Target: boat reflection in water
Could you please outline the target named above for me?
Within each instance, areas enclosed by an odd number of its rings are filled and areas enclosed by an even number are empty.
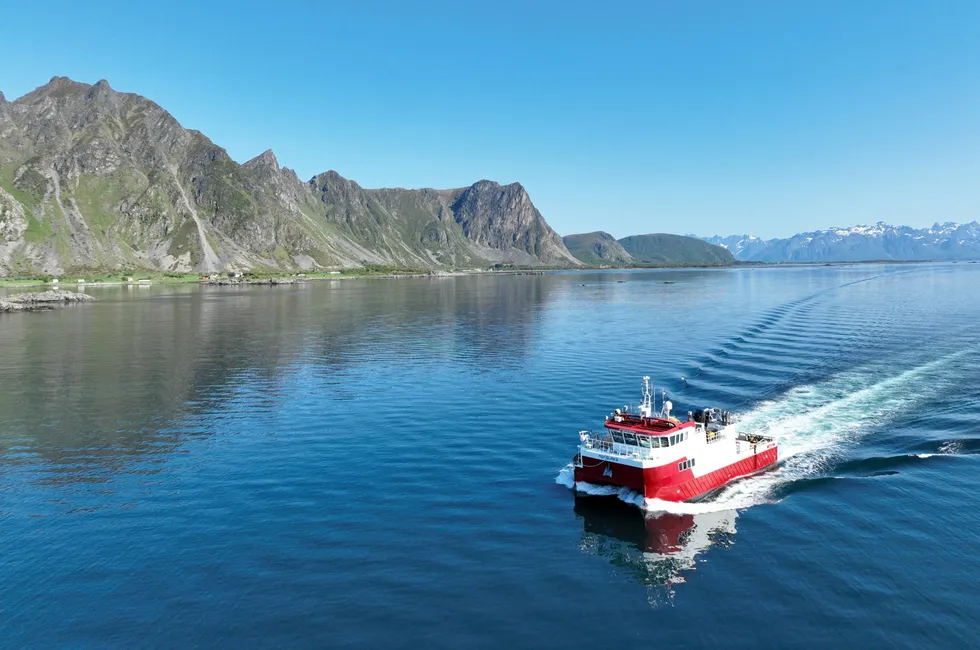
[[[675,594],[674,585],[686,582],[686,576],[696,569],[696,563],[705,561],[701,554],[714,547],[729,547],[734,543],[736,510],[696,513],[644,513],[614,497],[578,496],[575,500],[574,511],[583,521],[584,530],[580,547],[582,551],[605,558],[616,568],[629,574],[646,588],[650,604],[655,607],[671,603]]]

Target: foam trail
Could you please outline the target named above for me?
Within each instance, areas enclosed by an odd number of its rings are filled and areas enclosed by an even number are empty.
[[[780,444],[780,465],[775,470],[737,481],[727,486],[708,503],[677,503],[658,500],[645,500],[635,491],[574,482],[572,465],[564,468],[555,481],[584,494],[615,495],[625,502],[638,505],[650,512],[695,513],[744,508],[770,501],[775,488],[788,482],[819,474],[827,468],[843,446],[855,443],[872,430],[926,404],[935,396],[943,393],[957,374],[954,367],[972,360],[980,350],[975,345],[883,378],[889,367],[869,366],[842,373],[815,384],[793,388],[777,399],[764,402],[736,419],[733,426],[737,432],[760,433],[777,436]],[[950,453],[951,449],[942,449],[940,453]]]

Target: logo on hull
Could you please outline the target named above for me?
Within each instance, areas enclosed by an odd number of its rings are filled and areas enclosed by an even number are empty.
[[[606,477],[612,477],[612,469],[611,464],[607,463],[605,470],[604,468],[603,476]]]

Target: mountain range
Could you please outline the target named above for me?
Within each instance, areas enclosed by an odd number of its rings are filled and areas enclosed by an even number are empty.
[[[948,222],[927,228],[917,229],[905,226],[895,226],[882,222],[869,226],[864,225],[842,228],[833,228],[798,234],[788,238],[766,240],[750,235],[716,236],[701,238],[707,242],[725,247],[740,261],[763,262],[846,262],[880,260],[898,260],[907,261],[980,259],[980,224],[974,221],[964,224]]]
[[[180,271],[206,271],[235,268],[286,270],[379,264],[417,268],[485,266],[496,263],[574,267],[581,266],[533,204],[526,190],[518,183],[503,185],[486,180],[458,189],[367,189],[331,170],[302,182],[292,170],[281,166],[271,150],[241,165],[199,131],[185,129],[166,111],[145,97],[114,91],[105,80],[90,85],[57,76],[47,84],[10,103],[0,92],[0,274],[60,273],[72,270],[134,268]]]
[[[750,235],[704,237],[652,234],[616,239],[604,231],[561,237],[551,228],[519,182],[503,185],[485,179],[459,189],[367,189],[331,170],[303,182],[269,150],[241,165],[199,131],[185,129],[162,107],[139,95],[116,92],[103,80],[91,85],[58,77],[11,103],[0,92],[0,276],[112,269],[173,271],[260,270],[278,271],[352,267],[374,264],[421,269],[484,267],[496,264],[556,267],[726,265],[742,262],[980,259],[980,225],[946,223],[923,229],[879,224],[802,233],[789,238],[764,240]]]

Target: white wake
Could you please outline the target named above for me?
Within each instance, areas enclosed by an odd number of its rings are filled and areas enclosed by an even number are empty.
[[[878,365],[849,370],[812,385],[795,387],[776,399],[763,402],[751,410],[734,418],[736,432],[758,433],[777,436],[780,446],[780,463],[774,470],[733,482],[709,501],[698,503],[679,503],[647,499],[634,490],[574,482],[572,464],[559,471],[556,482],[582,494],[612,496],[651,512],[696,513],[745,508],[775,501],[776,488],[789,482],[820,474],[848,447],[859,441],[872,430],[928,405],[931,400],[949,389],[950,378],[957,375],[956,366],[975,361],[980,348],[975,345],[888,376],[895,369]]]

